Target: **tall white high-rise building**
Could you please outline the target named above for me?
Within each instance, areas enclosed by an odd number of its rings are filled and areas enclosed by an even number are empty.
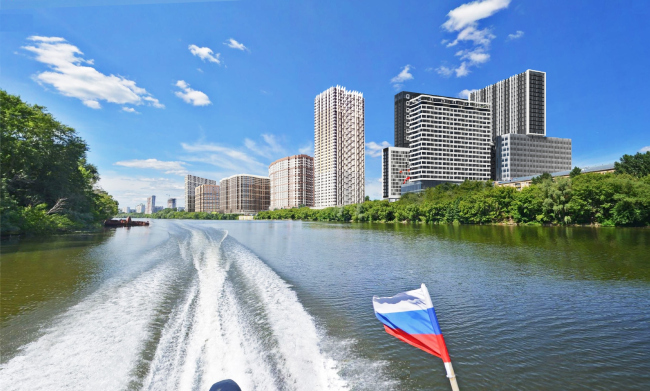
[[[492,109],[492,125],[493,139],[499,136],[510,133],[546,136],[546,72],[527,70],[522,73],[508,78],[497,83],[472,92],[469,97],[469,101],[489,103]]]
[[[314,161],[315,207],[325,207],[345,205],[363,202],[365,194],[365,118],[364,113],[365,105],[362,93],[355,91],[348,91],[345,87],[336,86],[328,89],[317,96],[314,103],[315,126]]]
[[[402,188],[402,195],[406,192],[419,192],[444,182],[459,183],[465,180],[486,181],[490,179],[491,125],[491,112],[489,104],[474,102],[463,99],[429,95],[420,95],[407,102],[408,118],[409,162],[410,178]]]
[[[217,185],[216,180],[212,180],[192,175],[185,175],[185,210],[188,212],[195,212],[195,190],[197,186],[204,185]]]
[[[155,195],[151,195],[153,196],[147,198],[147,204],[145,212],[146,214],[150,214],[155,213],[155,205],[156,197]]]

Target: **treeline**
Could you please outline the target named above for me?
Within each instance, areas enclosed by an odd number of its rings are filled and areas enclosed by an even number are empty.
[[[0,90],[0,131],[1,161],[0,230],[2,235],[19,234],[46,234],[95,228],[104,220],[117,214],[118,203],[108,194],[97,186],[100,177],[95,166],[87,162],[88,145],[79,137],[74,129],[60,123],[41,106],[27,104],[18,97]]]
[[[136,213],[120,214],[116,217],[124,218],[128,216],[132,218],[141,218],[164,219],[183,219],[206,220],[237,220],[239,215],[237,214],[225,214],[213,212],[212,213],[204,212],[194,212],[178,211],[174,208],[168,208],[152,214]]]
[[[492,182],[466,181],[459,185],[443,184],[418,194],[405,194],[398,202],[378,201],[369,201],[359,204],[315,210],[307,208],[299,208],[259,212],[256,219],[295,219],[319,221],[354,222],[413,222],[435,224],[512,224],[541,225],[545,224],[566,225],[580,224],[610,226],[650,226],[650,152],[624,156],[616,166],[616,173],[607,174],[591,173],[581,174],[579,169],[573,171],[570,178],[552,178],[548,173],[533,179],[533,184],[519,191],[511,187],[494,187]]]

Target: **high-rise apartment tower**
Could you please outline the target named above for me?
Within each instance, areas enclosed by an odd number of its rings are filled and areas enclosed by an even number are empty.
[[[409,147],[409,142],[407,138],[407,131],[408,127],[407,120],[407,102],[411,99],[423,94],[403,91],[395,95],[394,122],[394,147],[407,148]]]
[[[156,197],[155,195],[151,195],[153,196],[147,198],[147,204],[145,212],[147,214],[155,213],[155,203]]]
[[[282,158],[270,164],[269,171],[271,197],[270,210],[276,209],[289,208],[302,206],[306,206],[310,207],[314,206],[314,161],[313,157],[302,154]]]
[[[382,197],[384,200],[395,201],[399,199],[401,195],[401,187],[409,176],[409,148],[387,147],[382,150]]]
[[[199,185],[195,190],[195,212],[206,212],[211,213],[220,211],[220,185]]]
[[[315,128],[314,157],[315,183],[315,207],[339,206],[363,202],[365,194],[365,142],[364,99],[362,93],[355,91],[348,91],[344,87],[336,86],[328,89],[317,96],[314,103]]]
[[[268,210],[270,205],[270,181],[268,177],[255,175],[239,174],[220,180],[220,208],[225,213],[252,215],[264,210]]]
[[[212,180],[192,175],[185,175],[185,210],[188,212],[195,212],[195,191],[196,187],[206,184],[207,185],[217,185],[216,180]]]

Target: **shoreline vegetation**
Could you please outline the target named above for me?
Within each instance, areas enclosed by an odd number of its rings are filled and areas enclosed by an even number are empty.
[[[98,185],[100,177],[96,167],[87,162],[88,145],[74,129],[59,122],[42,106],[26,104],[18,97],[0,89],[0,125],[1,167],[0,220],[0,235],[42,235],[99,230],[104,219],[109,219],[118,212],[118,202]]]
[[[155,213],[150,214],[140,213],[121,213],[115,216],[117,218],[124,218],[128,217],[135,218],[168,219],[183,219],[206,220],[237,220],[240,215],[238,214],[229,214],[201,212],[195,212],[177,211],[176,208],[168,208]]]
[[[646,227],[650,225],[650,151],[633,155],[625,155],[615,165],[615,173],[582,173],[576,167],[568,178],[552,178],[550,174],[543,174],[533,179],[531,185],[519,191],[512,187],[495,187],[492,182],[466,181],[460,184],[442,184],[418,194],[408,193],[395,202],[367,200],[363,203],[322,209],[299,208],[264,211],[257,214],[256,219],[328,221],[335,222],[402,222],[436,224],[566,225],[579,225],[613,227],[618,226]]]

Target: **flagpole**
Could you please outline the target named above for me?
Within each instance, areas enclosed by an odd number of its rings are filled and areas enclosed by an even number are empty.
[[[447,373],[447,377],[449,378],[452,390],[453,391],[459,391],[459,388],[457,382],[456,376],[451,362],[445,362],[444,365]]]

